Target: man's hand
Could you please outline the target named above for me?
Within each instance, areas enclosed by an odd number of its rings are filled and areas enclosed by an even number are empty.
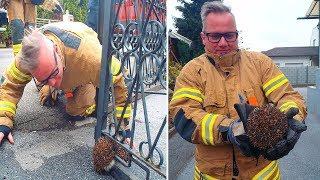
[[[58,3],[57,3],[54,8],[53,11],[55,13],[59,14],[63,14],[63,10],[62,6]]]
[[[10,132],[7,137],[7,141],[8,140],[10,144],[14,144],[14,140],[11,132]],[[4,133],[0,132],[0,145],[2,144],[2,140],[3,141],[5,136]]]
[[[286,114],[287,116],[289,127],[285,137],[273,147],[269,149],[266,150],[263,154],[264,157],[269,160],[276,160],[281,158],[287,155],[294,147],[300,137],[300,136],[302,132],[307,130],[307,126],[303,123],[293,118],[300,111],[296,108],[290,108]]]
[[[11,128],[8,128],[10,127],[4,125],[0,125],[0,147],[4,139],[8,139],[8,140],[11,144],[15,144],[14,143],[13,137],[11,132]]]
[[[241,150],[242,154],[248,157],[257,157],[262,153],[250,143],[248,135],[245,132],[243,123],[240,119],[238,120],[237,120],[230,125],[227,132],[227,137],[228,141],[236,146]]]
[[[226,128],[224,127],[219,127],[220,132],[225,131],[227,132],[227,140],[231,143],[238,147],[245,156],[250,157],[258,157],[261,153],[258,149],[253,147],[254,146],[250,143],[249,138],[246,133],[246,129],[247,121],[249,114],[253,111],[254,107],[249,105],[250,104],[243,103],[239,104],[235,104],[234,106],[240,118],[241,119],[237,120],[230,124],[230,126]]]
[[[57,90],[54,88],[48,85],[46,85],[42,87],[40,91],[40,104],[46,106],[50,107],[55,105],[57,98]]]

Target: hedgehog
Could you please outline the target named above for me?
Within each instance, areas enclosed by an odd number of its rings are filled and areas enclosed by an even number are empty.
[[[247,128],[247,134],[253,146],[263,151],[273,147],[281,140],[283,139],[287,131],[288,127],[288,122],[285,114],[275,107],[271,104],[267,104],[260,107],[255,108],[249,115],[246,130]]]
[[[110,139],[102,137],[101,137],[94,146],[93,151],[93,162],[96,172],[101,173],[104,171],[110,171],[114,164],[114,158],[116,154],[114,146],[114,142]]]

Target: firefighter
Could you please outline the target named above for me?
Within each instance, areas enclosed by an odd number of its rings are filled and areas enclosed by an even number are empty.
[[[277,160],[288,154],[298,140],[302,131],[307,130],[304,121],[307,113],[305,103],[302,96],[294,90],[285,76],[277,67],[270,58],[260,53],[238,49],[238,33],[234,16],[228,7],[219,1],[204,3],[201,10],[201,15],[203,26],[201,37],[205,49],[205,53],[193,59],[184,66],[176,80],[175,90],[169,106],[169,118],[173,122],[178,133],[186,140],[196,145],[195,154],[195,179],[230,179],[234,178],[243,179],[280,179],[280,172]],[[254,106],[261,106],[268,103],[272,103],[283,112],[289,114],[288,119],[289,126],[287,135],[274,147],[262,152],[257,151],[250,143],[249,138],[236,139],[238,133],[245,134],[244,122]],[[239,127],[240,131],[236,131],[235,127]],[[242,121],[238,121],[240,115]]]
[[[16,113],[17,105],[22,95],[25,85],[34,77],[37,81],[39,87],[43,86],[40,97],[42,102],[52,94],[46,94],[43,92],[48,92],[45,88],[50,86],[64,91],[67,95],[66,111],[69,115],[71,119],[78,120],[91,114],[94,113],[96,106],[95,101],[96,89],[99,85],[99,81],[101,60],[102,47],[99,42],[96,32],[84,24],[79,22],[59,22],[49,24],[44,26],[41,31],[35,30],[28,36],[23,39],[21,52],[17,55],[12,63],[6,70],[1,82],[0,91],[0,141],[6,138],[10,143],[14,142],[11,132],[13,125],[13,120]],[[111,65],[111,71],[113,74],[112,80],[115,94],[116,117],[120,118],[125,107],[126,108],[122,125],[122,129],[128,131],[128,120],[131,115],[131,106],[124,107],[127,97],[127,89],[124,82],[124,77],[119,73],[121,64],[120,61],[113,57]]]
[[[9,20],[11,31],[12,29],[12,37],[13,49],[14,57],[21,49],[21,45],[22,39],[24,35],[24,29],[34,28],[35,27],[36,13],[36,5],[40,5],[44,3],[44,0],[11,0],[7,2],[8,6],[7,7]],[[46,0],[45,4],[49,4],[51,5],[49,9],[47,8],[47,10],[62,13],[62,9],[57,0]],[[44,6],[46,7],[49,5]],[[8,0],[3,0],[6,1]]]

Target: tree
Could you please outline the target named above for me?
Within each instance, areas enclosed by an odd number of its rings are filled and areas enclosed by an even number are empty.
[[[62,4],[64,10],[69,10],[69,13],[73,15],[75,21],[85,22],[87,13],[87,4],[88,0],[83,0],[83,4],[80,6],[78,1],[76,0],[61,0],[61,6]],[[53,13],[49,11],[43,9],[39,7],[37,9],[37,17],[39,18],[52,19],[53,15]]]
[[[177,0],[182,4],[181,6],[177,6],[177,8],[181,13],[182,11],[182,17],[180,18],[175,18],[175,25],[178,29],[178,33],[188,38],[193,41],[191,48],[187,49],[185,44],[179,43],[178,44],[178,50],[181,56],[181,62],[186,63],[193,58],[198,56],[204,52],[204,51],[200,36],[200,32],[202,31],[202,23],[200,14],[201,10],[201,6],[206,2],[209,0]],[[190,50],[192,51],[190,56]]]
[[[69,10],[69,13],[73,15],[75,21],[85,22],[87,14],[88,8],[87,10],[87,6],[88,0],[83,0],[83,2],[81,6],[80,6],[78,1],[76,0],[62,0],[64,8],[64,10]]]

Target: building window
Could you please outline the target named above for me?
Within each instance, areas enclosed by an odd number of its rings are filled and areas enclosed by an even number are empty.
[[[313,46],[316,46],[316,39],[313,39]]]

